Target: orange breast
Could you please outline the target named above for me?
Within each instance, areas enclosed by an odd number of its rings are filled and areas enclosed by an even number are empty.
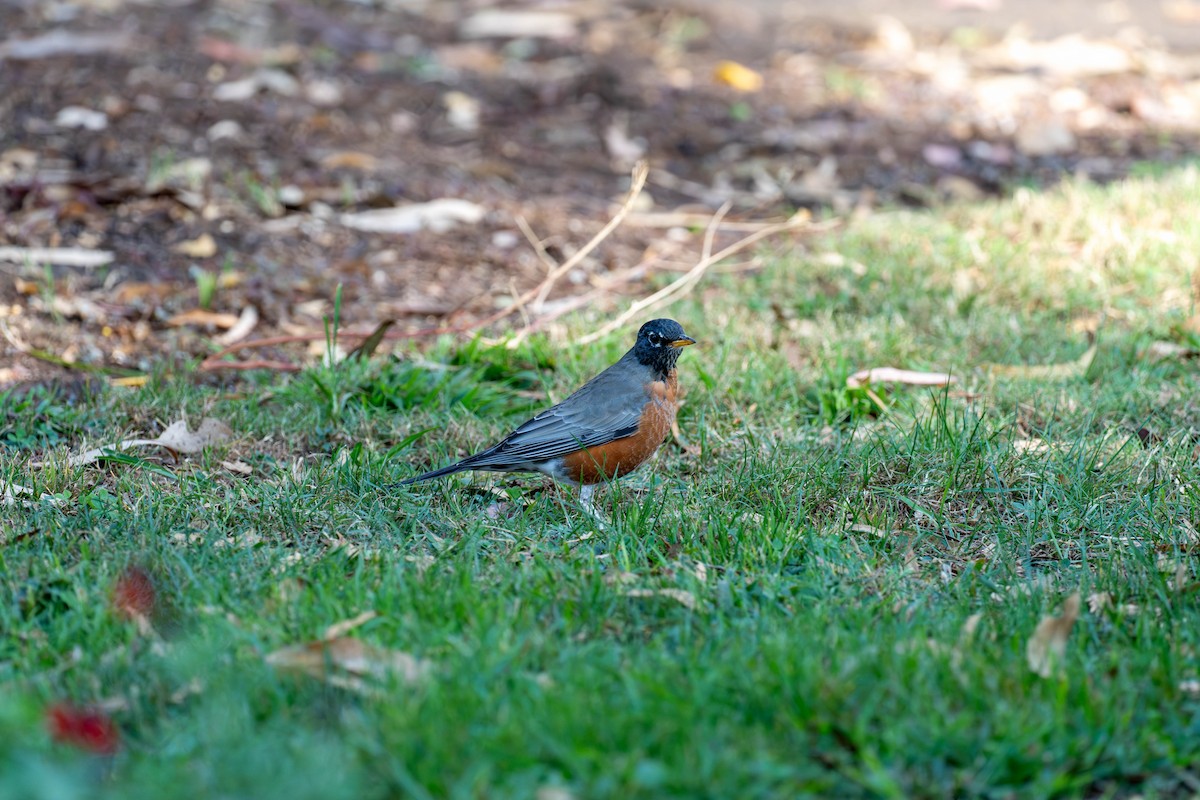
[[[652,456],[670,433],[677,411],[677,380],[673,370],[666,380],[651,383],[646,386],[648,400],[643,408],[637,432],[630,436],[563,456],[562,469],[565,477],[582,484],[593,484],[619,477],[634,470]]]

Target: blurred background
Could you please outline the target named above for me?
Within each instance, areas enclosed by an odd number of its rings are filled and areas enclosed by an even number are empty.
[[[694,263],[705,222],[724,203],[730,208],[720,241],[805,208],[820,218],[844,218],[894,206],[929,207],[975,201],[1078,176],[1105,183],[1152,164],[1174,165],[1193,157],[1200,124],[1200,1],[919,0],[614,2],[246,1],[3,0],[0,9],[0,314],[7,333],[0,387],[36,378],[55,364],[26,352],[35,347],[60,359],[144,369],[164,359],[200,357],[249,337],[318,335],[340,284],[343,324],[362,332],[390,319],[394,338],[430,331],[494,330],[531,317],[551,330],[556,316],[574,308],[617,309]],[[610,220],[639,158],[650,161],[649,182],[626,223],[537,300],[498,317]]]

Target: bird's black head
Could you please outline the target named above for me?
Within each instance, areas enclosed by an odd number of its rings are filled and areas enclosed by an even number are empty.
[[[679,323],[670,319],[655,319],[644,324],[639,330],[632,353],[641,364],[654,368],[659,376],[665,376],[674,368],[682,348],[688,345],[694,344],[696,340],[686,334]]]

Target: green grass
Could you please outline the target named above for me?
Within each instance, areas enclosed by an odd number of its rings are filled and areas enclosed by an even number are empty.
[[[56,497],[0,509],[0,626],[0,796],[25,797],[201,797],[1133,797],[1192,797],[1200,782],[1200,610],[1197,605],[1199,387],[1194,363],[1142,357],[1152,340],[1195,344],[1193,284],[1200,247],[1200,173],[1191,169],[1104,188],[1073,184],[984,206],[876,215],[797,251],[779,251],[760,274],[718,277],[671,311],[704,344],[683,354],[681,430],[698,452],[667,444],[656,461],[602,497],[611,525],[598,530],[563,492],[534,477],[457,476],[434,484],[390,489],[394,481],[487,444],[609,363],[629,345],[629,333],[589,349],[538,339],[517,350],[443,340],[427,352],[249,383],[236,396],[176,374],[76,404],[35,395],[0,404],[0,478]],[[348,635],[427,660],[431,672],[415,684],[388,678],[356,691],[267,666],[263,657],[367,610],[379,614]],[[32,461],[159,430],[182,415],[220,417],[238,434],[232,444],[176,463],[146,450],[87,467],[29,467]],[[50,741],[45,708],[61,701],[110,708],[123,742],[112,759]],[[1030,670],[1024,649],[1036,626],[1075,591],[1112,600],[1079,616],[1058,674],[1044,679]],[[145,567],[157,585],[156,640],[114,612],[112,589],[130,563]],[[882,365],[954,372],[951,389],[846,390],[849,373]],[[1085,375],[1007,375],[988,366],[1068,363],[1084,355],[1095,327],[1100,347]],[[249,464],[249,478],[221,463]]]

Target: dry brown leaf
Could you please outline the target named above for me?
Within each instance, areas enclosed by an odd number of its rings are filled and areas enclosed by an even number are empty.
[[[984,365],[985,369],[994,376],[1005,376],[1041,380],[1063,380],[1085,376],[1097,353],[1097,344],[1093,343],[1083,355],[1077,360],[1058,364],[1040,365],[1010,365],[990,364]]]
[[[233,314],[214,312],[201,309],[192,309],[174,315],[167,320],[167,325],[173,327],[196,326],[209,326],[228,330],[238,324],[239,318]]]
[[[376,618],[379,615],[373,610],[369,610],[359,614],[352,618],[335,623],[327,627],[322,636],[323,640],[330,641],[341,638],[351,631]]]
[[[1065,657],[1067,640],[1079,615],[1081,604],[1081,596],[1079,592],[1075,592],[1064,602],[1061,616],[1047,616],[1042,619],[1027,643],[1026,655],[1030,669],[1042,677],[1049,678],[1060,668]]]
[[[665,597],[676,601],[690,610],[695,610],[698,604],[697,598],[689,591],[673,588],[664,588],[662,589],[629,589],[624,593],[626,597],[635,598]]]
[[[250,334],[256,326],[259,320],[258,310],[253,305],[247,305],[242,311],[235,324],[228,329],[225,333],[215,337],[215,341],[223,347],[227,347],[240,341]]]
[[[181,454],[192,454],[200,452],[207,447],[223,443],[232,438],[233,432],[224,422],[211,418],[205,418],[194,432],[189,430],[186,421],[181,420],[169,425],[157,439],[132,439],[89,450],[70,457],[66,461],[67,466],[80,466],[90,464],[114,453],[138,446],[160,446]],[[46,462],[35,462],[34,466],[41,466]]]
[[[253,468],[248,464],[240,460],[234,461],[226,461],[224,460],[220,462],[222,467],[237,474],[248,476],[253,474]]]
[[[939,387],[958,382],[956,378],[946,373],[924,372],[901,369],[890,367],[877,368],[861,370],[848,377],[846,381],[847,387],[852,389],[859,388],[871,383],[895,383],[905,385],[930,386]]]
[[[367,678],[379,681],[394,677],[406,683],[412,684],[426,676],[432,667],[428,662],[403,652],[378,648],[354,638],[341,637],[285,647],[268,654],[265,659],[267,663],[281,669],[306,674],[335,686],[365,692],[372,690],[362,679]]]
[[[324,156],[320,162],[321,167],[326,170],[349,169],[361,171],[373,171],[378,165],[378,161],[374,156],[367,153],[356,151],[337,151]]]
[[[217,254],[217,245],[211,234],[205,233],[195,239],[183,241],[170,248],[175,252],[191,258],[209,258]]]

